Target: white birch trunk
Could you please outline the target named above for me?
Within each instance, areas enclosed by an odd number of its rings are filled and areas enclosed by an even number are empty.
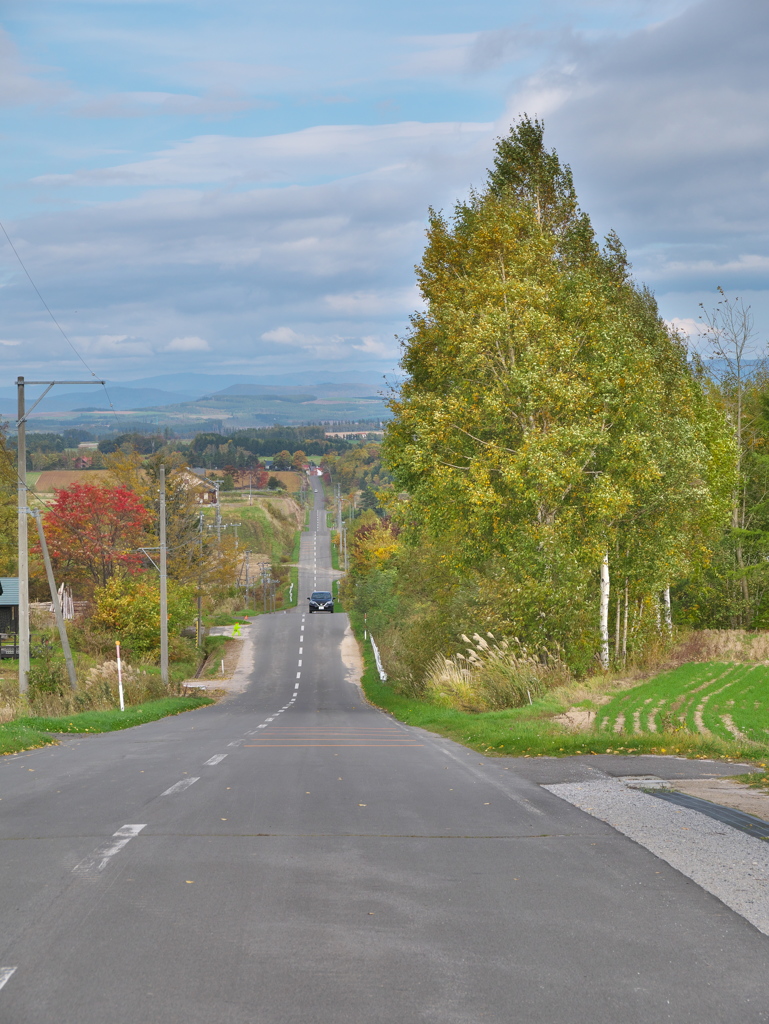
[[[601,560],[600,583],[600,631],[601,641],[600,662],[603,669],[607,670],[609,666],[609,612],[610,582],[608,552],[606,552]]]
[[[627,656],[628,621],[629,615],[629,582],[626,577],[624,592],[624,606],[623,627],[622,650],[623,665],[626,662]]]
[[[671,609],[670,588],[666,587],[663,592],[664,616],[665,625],[668,633],[672,633],[672,616]]]

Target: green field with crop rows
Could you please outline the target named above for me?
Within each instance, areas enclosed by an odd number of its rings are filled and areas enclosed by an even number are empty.
[[[685,732],[716,736],[726,740],[752,741],[765,746],[769,743],[769,666],[709,662],[701,664],[687,664],[618,695],[598,710],[595,724],[600,731],[627,734],[681,733]]]

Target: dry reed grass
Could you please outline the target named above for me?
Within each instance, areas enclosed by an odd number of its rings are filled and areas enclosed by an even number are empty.
[[[529,651],[517,639],[497,641],[491,632],[486,634],[487,639],[476,632],[471,639],[463,634],[462,639],[469,645],[466,654],[458,653],[450,658],[440,654],[431,661],[427,670],[424,687],[424,696],[434,704],[464,711],[478,712],[519,707],[557,686],[565,684],[569,677],[569,670],[560,657],[545,650]]]
[[[27,695],[19,695],[15,680],[5,682],[0,689],[0,722],[9,722],[21,717],[57,717],[92,710],[106,710],[119,707],[117,665],[115,661],[106,661],[91,668],[85,675],[76,691],[70,689],[63,663],[52,661],[43,670],[36,665],[30,673],[30,686]],[[173,695],[158,677],[124,662],[122,669],[125,705],[139,704]]]

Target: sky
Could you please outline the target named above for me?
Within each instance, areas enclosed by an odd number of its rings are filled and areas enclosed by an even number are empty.
[[[655,292],[663,315],[697,340],[698,315],[716,304],[718,286],[751,304],[760,347],[769,328],[769,60],[769,5],[763,0],[451,0],[282,0],[1,0],[0,19],[0,219],[30,276],[73,347],[53,323],[5,237],[0,232],[0,377],[5,384],[21,375],[85,379],[84,370],[119,381],[166,373],[395,372],[410,315],[421,303],[414,282],[429,206],[447,210],[485,180],[496,140],[524,112],[545,120],[546,140],[573,169],[577,192],[599,235],[615,229],[627,247],[635,276]]]

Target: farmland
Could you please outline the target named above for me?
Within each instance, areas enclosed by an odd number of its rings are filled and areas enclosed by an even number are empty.
[[[698,734],[730,741],[751,742],[765,746],[769,740],[769,666],[714,662],[684,665],[614,697],[597,712],[595,725],[599,731],[622,734]]]

